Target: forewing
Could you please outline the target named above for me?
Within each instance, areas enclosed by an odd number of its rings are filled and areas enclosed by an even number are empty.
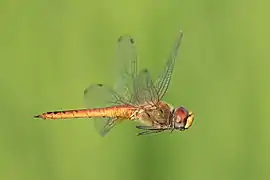
[[[100,108],[105,107],[122,104],[132,105],[132,101],[134,94],[134,80],[137,76],[137,54],[135,45],[134,41],[131,36],[125,35],[119,37],[117,43],[117,60],[115,64],[117,68],[117,77],[115,85],[113,89],[110,88],[101,84],[97,84],[91,85],[84,91],[84,95],[85,103],[88,108]],[[109,118],[95,118],[94,120],[96,128],[102,136],[106,135],[115,125],[117,123],[121,121],[121,120]]]
[[[134,80],[137,76],[137,54],[134,40],[131,36],[125,35],[118,37],[117,50],[117,62],[116,60],[117,72],[118,76],[115,85],[114,89],[120,96],[124,97],[127,101],[131,102],[133,98],[134,90]]]
[[[159,100],[158,97],[157,90],[155,87],[151,77],[150,73],[147,69],[143,69],[143,71],[142,69],[136,78],[135,77],[134,84],[134,90],[135,90],[133,99],[133,103],[139,105],[145,104],[149,104],[153,105],[157,104],[158,100]]]
[[[161,100],[165,94],[169,86],[170,82],[174,67],[175,63],[175,62],[180,45],[180,44],[183,34],[181,30],[179,33],[179,35],[176,41],[172,51],[166,63],[165,69],[164,69],[163,73],[159,77],[155,83],[155,86],[157,90],[157,95],[158,93],[159,100]]]

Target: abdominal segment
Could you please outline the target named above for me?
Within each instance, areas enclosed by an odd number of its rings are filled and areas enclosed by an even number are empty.
[[[48,112],[35,116],[36,118],[40,118],[48,120],[66,119],[75,118],[84,118],[105,117],[126,119],[130,119],[130,118],[134,111],[134,109],[130,107],[126,106],[116,106],[112,107],[99,108],[87,109],[72,110],[58,111]]]

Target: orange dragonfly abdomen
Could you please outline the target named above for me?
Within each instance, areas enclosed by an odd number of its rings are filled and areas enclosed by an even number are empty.
[[[40,118],[48,120],[66,119],[73,118],[91,118],[104,117],[122,119],[130,119],[132,115],[137,109],[131,106],[123,105],[118,105],[120,106],[116,106],[101,108],[86,109],[70,110],[58,111],[48,112],[35,116],[36,118]]]

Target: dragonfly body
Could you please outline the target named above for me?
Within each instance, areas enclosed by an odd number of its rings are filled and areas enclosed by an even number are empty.
[[[147,126],[158,127],[167,124],[169,124],[171,113],[172,106],[171,108],[170,105],[164,102],[159,102],[158,104],[152,105],[147,105],[143,106],[136,111],[133,118],[138,120],[141,124],[143,124]]]
[[[192,124],[194,119],[194,114],[183,107],[174,108],[170,105],[162,100],[168,89],[175,62],[175,61],[182,37],[182,32],[180,32],[172,52],[167,60],[165,68],[163,72],[156,81],[153,81],[148,70],[144,69],[139,72],[137,70],[137,55],[134,40],[129,36],[121,36],[118,40],[119,60],[121,61],[116,64],[122,67],[119,71],[121,73],[114,89],[109,88],[101,84],[93,84],[84,90],[84,97],[87,109],[70,110],[46,112],[34,117],[48,120],[52,120],[78,118],[89,118],[94,119],[95,125],[102,136],[106,135],[117,123],[127,120],[131,121],[136,120],[142,125],[136,127],[139,129],[144,130],[138,134],[142,135],[161,132],[167,130],[178,130],[182,131],[189,128]]]

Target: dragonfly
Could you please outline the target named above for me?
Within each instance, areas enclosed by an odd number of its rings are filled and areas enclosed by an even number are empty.
[[[141,130],[137,135],[145,135],[167,131],[173,132],[175,130],[184,131],[192,126],[194,119],[194,113],[181,106],[175,108],[168,103],[162,100],[168,89],[170,84],[178,52],[183,35],[183,32],[180,30],[171,52],[166,62],[165,67],[156,80],[151,77],[149,70],[145,68],[139,71],[138,70],[138,59],[136,47],[134,39],[131,36],[127,35],[120,36],[117,41],[117,59],[120,69],[118,69],[119,74],[114,86],[112,87],[102,84],[92,84],[84,90],[84,100],[87,108],[47,112],[41,114],[33,117],[48,120],[60,120],[76,118],[89,118],[94,119],[94,123],[97,130],[101,136],[105,136],[110,130],[123,121],[136,121],[140,124],[135,127]]]

